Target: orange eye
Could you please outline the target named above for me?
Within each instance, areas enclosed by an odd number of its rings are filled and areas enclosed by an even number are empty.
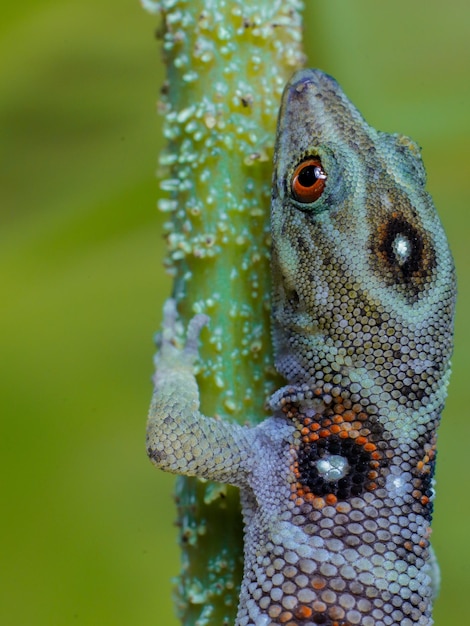
[[[296,200],[303,203],[311,203],[318,199],[323,193],[327,176],[322,167],[321,161],[317,158],[308,158],[297,166],[292,178],[292,182],[291,186],[293,195]]]

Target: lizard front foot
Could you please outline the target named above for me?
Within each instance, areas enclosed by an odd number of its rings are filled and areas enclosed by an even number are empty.
[[[251,444],[247,430],[235,424],[204,416],[199,410],[199,393],[194,367],[198,354],[198,340],[201,329],[210,319],[202,314],[194,316],[188,325],[185,340],[183,326],[177,313],[175,300],[170,299],[165,303],[163,325],[159,340],[160,349],[156,359],[155,387],[147,425],[147,452],[152,464],[167,471],[240,485],[247,483],[247,471],[245,467]]]
[[[190,321],[187,328],[186,337],[184,341],[184,327],[178,314],[175,299],[171,298],[165,302],[163,310],[163,317],[162,330],[157,339],[158,350],[155,360],[156,372],[154,378],[155,387],[158,387],[159,379],[159,373],[164,373],[170,370],[183,370],[188,369],[192,371],[199,354],[198,341],[201,330],[209,321],[209,317],[203,314],[197,314]]]

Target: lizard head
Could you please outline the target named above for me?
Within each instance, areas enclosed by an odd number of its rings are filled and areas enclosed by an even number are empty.
[[[418,146],[406,136],[381,133],[368,125],[334,79],[318,70],[302,70],[294,75],[286,87],[281,104],[275,153],[271,218],[273,289],[273,336],[277,369],[292,384],[306,384],[311,387],[336,380],[347,386],[354,377],[373,394],[386,383],[407,401],[420,402],[423,396],[423,375],[427,375],[426,393],[432,393],[429,377],[439,380],[439,374],[447,370],[450,356],[455,284],[453,264],[445,236],[431,198],[425,190],[426,178]]]

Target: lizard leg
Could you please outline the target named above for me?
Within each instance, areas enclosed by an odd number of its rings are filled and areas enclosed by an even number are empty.
[[[153,464],[166,471],[209,479],[241,486],[247,485],[247,465],[251,436],[250,429],[221,420],[204,416],[199,412],[199,393],[194,371],[194,364],[198,355],[198,340],[201,329],[209,321],[206,315],[197,315],[190,321],[184,346],[182,340],[182,328],[177,314],[175,300],[167,300],[164,309],[164,319],[160,350],[156,360],[156,373],[154,377],[154,390],[147,425],[147,452]]]

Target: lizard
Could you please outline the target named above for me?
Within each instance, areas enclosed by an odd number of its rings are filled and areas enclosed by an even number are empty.
[[[429,540],[433,504],[436,433],[449,381],[456,285],[453,261],[440,220],[425,186],[426,177],[418,145],[405,135],[383,133],[369,126],[333,78],[319,70],[303,69],[294,74],[283,92],[275,146],[271,209],[272,331],[276,369],[287,382],[268,399],[272,415],[253,428],[201,415],[195,372],[199,335],[209,318],[199,313],[189,322],[186,338],[173,300],[167,300],[147,430],[147,450],[152,463],[163,470],[229,483],[240,488],[245,533],[244,568],[236,626],[351,626],[425,626],[433,624],[431,613],[439,575]]]

